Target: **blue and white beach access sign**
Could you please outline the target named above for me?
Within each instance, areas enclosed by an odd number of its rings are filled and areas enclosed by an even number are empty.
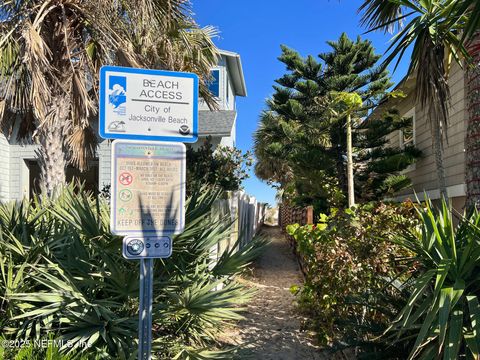
[[[198,127],[198,76],[192,73],[177,72],[108,66],[103,66],[100,72],[100,96],[99,133],[102,138],[109,139],[152,140],[192,143],[197,141]]]

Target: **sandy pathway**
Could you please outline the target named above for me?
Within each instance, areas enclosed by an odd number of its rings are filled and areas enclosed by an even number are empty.
[[[248,310],[244,315],[247,319],[240,322],[237,327],[227,334],[226,342],[239,345],[241,349],[238,358],[242,359],[283,360],[322,360],[330,358],[321,353],[307,338],[306,334],[300,330],[301,324],[301,316],[297,313],[294,303],[294,297],[289,291],[290,286],[301,283],[301,275],[296,261],[290,250],[288,243],[280,232],[278,227],[265,227],[262,233],[270,238],[272,242],[257,261],[253,271],[253,277],[242,281],[258,289],[254,299],[248,304]]]

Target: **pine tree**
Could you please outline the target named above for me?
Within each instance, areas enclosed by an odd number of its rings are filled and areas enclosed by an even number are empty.
[[[355,148],[355,176],[357,197],[361,201],[381,198],[389,190],[398,190],[400,186],[408,183],[404,177],[393,178],[415,160],[419,153],[410,148],[402,149],[386,146],[388,134],[409,125],[408,119],[402,119],[393,113],[386,114],[383,120],[364,121],[370,109],[374,108],[387,94],[387,90],[392,84],[387,70],[377,65],[380,56],[376,54],[371,43],[358,37],[356,41],[350,40],[346,34],[342,34],[338,41],[327,42],[333,50],[319,55],[319,62],[312,55],[304,58],[297,52],[283,45],[279,60],[286,65],[287,73],[275,82],[273,96],[267,100],[267,108],[262,114],[259,128],[254,135],[256,162],[255,169],[257,176],[279,187],[285,199],[301,204],[315,204],[319,209],[344,205],[347,191],[346,166],[346,118],[334,118],[328,110],[328,97],[333,92],[355,92],[361,96],[364,106],[354,114],[353,140]]]
[[[363,201],[376,200],[392,196],[400,190],[411,185],[410,179],[405,175],[400,174],[400,172],[410,166],[421,156],[421,152],[411,144],[407,145],[402,148],[393,146],[389,142],[389,135],[396,131],[407,131],[412,129],[413,123],[413,118],[400,117],[398,110],[392,109],[383,114],[381,118],[370,118],[359,125],[355,134],[354,145],[357,150],[355,162],[356,166],[355,178],[356,182],[356,191]]]

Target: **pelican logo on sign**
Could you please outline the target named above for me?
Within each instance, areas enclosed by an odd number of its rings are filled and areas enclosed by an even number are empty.
[[[122,76],[118,76],[110,75],[108,78],[108,105],[113,113],[117,115],[117,118],[109,122],[107,126],[108,130],[112,132],[125,132],[125,122],[120,118],[126,116],[126,98],[127,82],[126,77]]]
[[[108,101],[109,105],[113,107],[113,111],[118,115],[124,116],[126,113],[126,92],[127,88],[126,81],[126,77],[122,76],[115,76],[111,75],[108,80],[109,82]]]

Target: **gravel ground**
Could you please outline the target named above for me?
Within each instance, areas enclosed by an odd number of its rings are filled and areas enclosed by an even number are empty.
[[[301,317],[295,309],[295,298],[289,291],[290,286],[300,284],[302,280],[300,270],[288,244],[278,227],[266,227],[261,231],[273,241],[255,264],[252,277],[240,280],[258,290],[252,301],[248,305],[247,312],[243,315],[247,318],[226,333],[222,341],[228,344],[235,344],[241,347],[238,359],[287,360],[321,360],[332,359],[311,343],[305,332],[301,331]]]

